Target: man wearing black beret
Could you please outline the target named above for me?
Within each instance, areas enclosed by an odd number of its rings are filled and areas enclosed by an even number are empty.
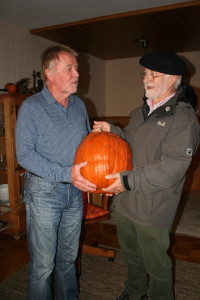
[[[138,61],[144,68],[142,75],[145,90],[146,102],[143,106],[133,111],[128,126],[122,129],[106,122],[94,122],[93,131],[110,131],[117,134],[128,141],[132,149],[133,155],[133,170],[107,175],[106,178],[111,179],[116,178],[115,182],[109,187],[103,190],[108,194],[115,194],[113,203],[116,213],[116,220],[119,242],[127,268],[127,279],[125,283],[125,291],[115,300],[174,300],[171,258],[166,253],[169,246],[169,233],[174,219],[181,195],[187,171],[199,143],[200,129],[195,110],[191,104],[185,89],[181,84],[182,76],[186,70],[186,65],[178,55],[167,51],[157,51],[146,54]]]

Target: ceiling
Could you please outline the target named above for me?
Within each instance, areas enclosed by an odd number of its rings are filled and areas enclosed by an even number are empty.
[[[199,24],[200,12],[200,1],[194,1],[146,0],[56,0],[58,1],[50,0],[20,0],[16,1],[10,0],[0,0],[0,19],[29,29],[32,34],[69,46],[79,52],[84,52],[106,60],[133,57],[143,55],[145,51],[151,51],[157,49],[167,49],[176,52],[181,52],[200,51],[200,28]]]
[[[28,29],[38,28],[57,25],[60,24],[64,24],[72,22],[110,15],[132,11],[177,3],[186,2],[189,0],[55,0],[5,0],[0,0],[0,20],[2,20],[19,25]]]

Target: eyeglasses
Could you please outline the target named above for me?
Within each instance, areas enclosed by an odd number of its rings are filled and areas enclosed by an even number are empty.
[[[157,77],[165,76],[165,74],[157,75],[152,74],[144,72],[143,71],[140,75],[143,81],[146,76],[148,80],[153,81],[155,80],[153,79],[159,78]]]

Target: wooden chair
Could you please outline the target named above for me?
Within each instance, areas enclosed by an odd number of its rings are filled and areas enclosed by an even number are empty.
[[[93,194],[87,193],[83,193],[83,202],[84,206],[83,213],[83,219],[82,230],[80,240],[79,252],[77,260],[77,268],[78,274],[81,274],[81,255],[84,254],[101,256],[108,257],[109,262],[110,261],[114,261],[116,251],[114,249],[110,249],[105,247],[99,247],[97,241],[96,241],[91,245],[85,243],[85,237],[87,230],[87,228],[89,224],[98,223],[102,221],[107,220],[111,217],[110,216],[108,209],[108,201],[109,197],[105,195]]]

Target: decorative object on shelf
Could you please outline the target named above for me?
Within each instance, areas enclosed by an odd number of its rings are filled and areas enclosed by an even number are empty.
[[[13,83],[8,83],[6,86],[7,91],[11,93],[16,93],[17,91],[17,85]]]
[[[30,82],[30,78],[24,77],[26,78],[23,78],[17,82],[18,92],[23,93],[28,93],[29,91],[28,87]]]
[[[43,86],[43,80],[41,78],[41,73],[39,72],[35,72],[35,70],[33,70],[33,74],[31,75],[33,78],[33,86],[30,90],[30,92],[34,94],[42,90]],[[36,85],[36,78],[38,78],[37,83],[37,88]]]
[[[0,187],[0,200],[4,202],[5,200],[5,202],[9,201],[9,197],[8,184],[1,184]]]
[[[31,75],[33,78],[33,86],[30,90],[30,92],[34,94],[37,93],[36,84],[36,78],[37,76],[35,70],[33,70],[33,74]]]
[[[38,72],[36,74],[38,78],[37,83],[37,90],[39,93],[42,89],[44,85],[43,82],[43,80],[41,78],[41,74],[42,73]]]

